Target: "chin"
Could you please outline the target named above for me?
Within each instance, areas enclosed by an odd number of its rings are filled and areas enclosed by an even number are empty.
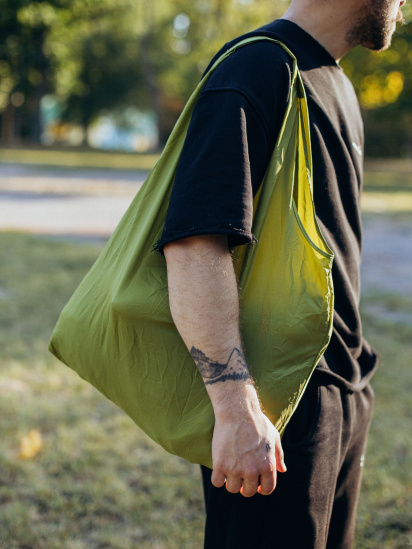
[[[384,45],[378,44],[380,45],[369,43],[365,43],[361,45],[370,50],[373,51],[380,52],[385,50],[390,46],[388,45]]]
[[[386,37],[378,42],[368,42],[366,41],[361,44],[364,47],[370,50],[380,52],[385,50],[389,48],[391,44],[392,35],[387,37]]]

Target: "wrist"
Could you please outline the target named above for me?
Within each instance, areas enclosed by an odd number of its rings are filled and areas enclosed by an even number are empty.
[[[219,391],[209,391],[216,419],[222,421],[229,421],[238,420],[240,417],[251,416],[261,412],[261,405],[252,379],[229,384],[224,387],[219,387]]]

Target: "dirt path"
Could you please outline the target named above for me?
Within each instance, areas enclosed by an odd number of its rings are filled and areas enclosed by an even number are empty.
[[[90,170],[56,169],[0,164],[0,230],[15,230],[43,234],[107,238],[112,232],[146,177],[147,173],[104,170]],[[362,272],[362,292],[374,290],[392,293],[400,293],[412,296],[412,214],[374,213],[368,212],[364,218],[364,238]]]
[[[412,299],[412,215],[397,215],[368,214],[364,219],[363,259],[361,268],[362,276],[362,288],[363,292],[375,290],[391,293],[401,293]]]
[[[44,234],[98,235],[104,237],[110,235],[146,177],[146,173],[103,170],[88,170],[56,169],[0,164],[0,230],[9,229]]]

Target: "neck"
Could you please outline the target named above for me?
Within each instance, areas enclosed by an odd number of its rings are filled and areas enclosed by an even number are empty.
[[[289,8],[282,18],[295,23],[308,33],[324,47],[332,56],[337,61],[352,49],[353,45],[349,44],[346,39],[348,31],[352,22],[349,18],[350,9],[348,5],[353,4],[353,0],[338,0],[339,8],[334,0],[293,0]]]

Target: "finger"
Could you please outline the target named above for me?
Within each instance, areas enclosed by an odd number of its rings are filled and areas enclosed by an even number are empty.
[[[244,497],[251,497],[257,493],[259,485],[259,477],[257,476],[253,476],[255,477],[250,477],[244,478],[240,492]]]
[[[277,480],[277,473],[275,469],[273,472],[262,474],[260,477],[260,485],[257,491],[262,495],[270,495],[274,490],[276,486]]]
[[[286,472],[287,468],[284,459],[284,454],[282,446],[280,437],[278,431],[276,431],[276,435],[274,441],[275,447],[276,469],[280,472]],[[273,448],[272,444],[268,442],[267,445],[267,451],[273,451],[272,448]],[[270,420],[266,417],[267,422],[271,425]]]
[[[287,471],[287,468],[284,459],[284,454],[280,439],[276,442],[275,450],[276,464],[276,468],[278,471],[283,473]]]
[[[240,477],[232,476],[228,476],[226,480],[226,488],[228,492],[233,493],[239,493],[242,486],[242,478]]]
[[[214,469],[213,468],[211,479],[212,484],[216,487],[218,488],[223,487],[226,481],[226,475],[222,472],[218,470]]]

